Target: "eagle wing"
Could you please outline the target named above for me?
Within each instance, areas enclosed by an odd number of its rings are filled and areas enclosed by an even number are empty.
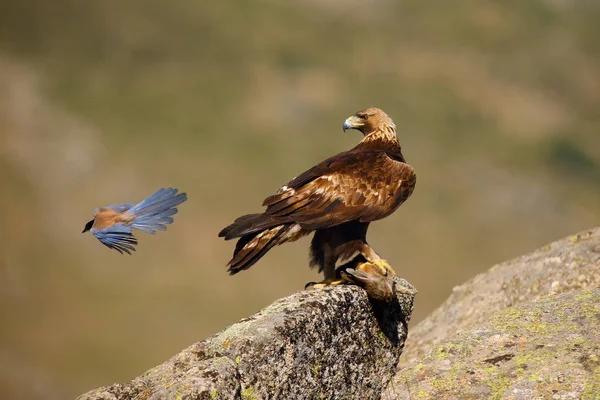
[[[412,167],[391,157],[383,151],[367,151],[357,152],[349,151],[328,159],[295,178],[281,188],[276,194],[265,199],[263,205],[267,207],[266,214],[291,220],[310,230],[326,228],[354,220],[368,222],[383,218],[389,215],[409,197],[415,185],[416,177]]]

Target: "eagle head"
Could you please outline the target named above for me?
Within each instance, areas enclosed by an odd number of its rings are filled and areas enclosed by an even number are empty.
[[[389,129],[395,131],[395,125],[391,118],[383,111],[378,108],[367,108],[357,112],[353,115],[349,117],[344,121],[343,128],[344,132],[348,129],[355,129],[361,131],[365,137],[366,136],[376,131],[384,132]]]

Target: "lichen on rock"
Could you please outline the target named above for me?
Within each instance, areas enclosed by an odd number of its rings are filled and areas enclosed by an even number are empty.
[[[488,322],[472,329],[461,332],[449,340],[437,345],[413,367],[402,369],[391,384],[392,392],[387,394],[385,398],[406,399],[420,398],[431,399],[560,399],[564,398],[595,399],[600,398],[600,288],[587,291],[574,291],[563,294],[545,296],[538,300],[520,305],[494,314]]]
[[[382,396],[383,400],[416,398],[437,399],[469,398],[474,399],[564,399],[570,398],[600,399],[600,312],[598,308],[600,293],[600,228],[594,228],[552,243],[524,256],[497,265],[455,289],[447,301],[415,327],[411,327],[411,332],[396,375]]]
[[[411,329],[406,348],[400,361],[400,368],[407,366],[429,351],[434,346],[457,332],[482,323],[488,320],[492,314],[518,304],[536,299],[549,294],[565,293],[569,291],[600,287],[600,227],[590,229],[554,242],[528,254],[497,265],[459,286],[455,287],[448,299],[435,311]]]

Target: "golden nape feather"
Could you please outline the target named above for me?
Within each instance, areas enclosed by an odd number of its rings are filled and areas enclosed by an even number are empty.
[[[359,130],[363,135],[361,142],[352,149],[327,159],[293,179],[264,201],[265,212],[261,214],[251,214],[240,217],[218,234],[227,240],[239,238],[232,259],[228,265],[231,274],[252,266],[274,246],[295,240],[312,232],[317,232],[311,244],[312,264],[324,272],[326,277],[334,275],[339,258],[362,257],[367,260],[379,258],[366,242],[366,234],[369,223],[389,216],[411,195],[416,183],[415,171],[406,162],[396,135],[396,125],[386,113],[375,107],[359,111],[344,121],[343,128]]]

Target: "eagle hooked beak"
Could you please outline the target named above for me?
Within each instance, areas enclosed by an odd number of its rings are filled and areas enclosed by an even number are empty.
[[[343,130],[344,132],[349,129],[355,129],[359,128],[363,125],[357,117],[353,115],[345,120],[343,126]]]

